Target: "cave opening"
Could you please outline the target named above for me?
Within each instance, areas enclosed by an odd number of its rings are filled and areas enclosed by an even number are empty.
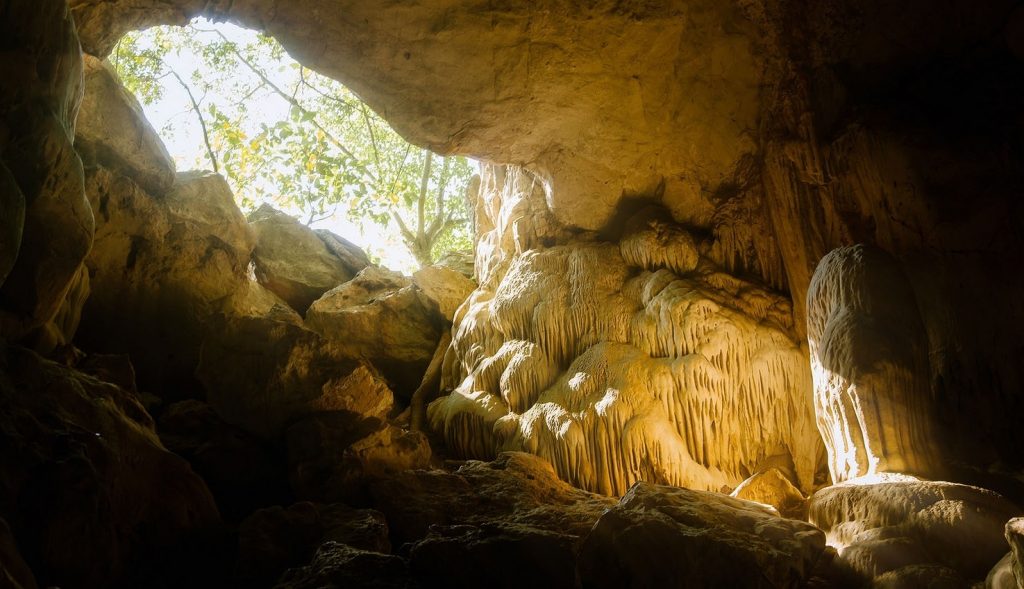
[[[1011,2],[638,2],[634,3],[113,0],[0,1],[0,58],[10,82],[0,91],[0,445],[0,566],[23,587],[342,586],[527,586],[577,588],[637,586],[1013,586],[1021,563],[1020,383],[1021,275],[1005,272],[1022,261],[1024,161],[1019,91],[1024,86],[1023,9]],[[418,219],[417,192],[472,201],[471,265],[427,265],[408,276],[387,270],[344,236],[312,226],[324,195],[346,204],[376,195],[411,206],[399,227]],[[459,176],[453,163],[419,150],[404,193],[356,188],[368,178],[403,166],[405,146],[391,167],[378,144],[388,134],[373,112],[433,154],[475,154],[483,163]],[[156,126],[199,138],[197,151],[178,167],[125,85],[144,99],[179,87],[188,115]],[[174,60],[186,52],[221,68],[205,74]],[[265,32],[270,38],[191,20],[197,15]],[[209,38],[179,39],[165,25],[188,26]],[[305,66],[345,83],[362,105]],[[262,153],[271,181],[248,175]],[[221,173],[180,171],[196,161]],[[283,51],[305,64],[278,66]]]

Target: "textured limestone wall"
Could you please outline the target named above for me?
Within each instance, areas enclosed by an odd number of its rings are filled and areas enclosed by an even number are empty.
[[[77,314],[88,288],[80,268],[92,242],[93,216],[83,190],[82,164],[71,143],[82,92],[82,61],[72,18],[64,0],[51,0],[37,3],[4,2],[1,29],[0,61],[4,83],[0,96],[0,202],[3,219],[0,223],[0,335],[11,340],[19,340],[47,352],[71,339]]]

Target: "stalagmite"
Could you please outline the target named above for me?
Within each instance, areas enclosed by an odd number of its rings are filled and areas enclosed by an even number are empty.
[[[808,295],[807,320],[817,422],[828,451],[830,471],[834,482],[881,472],[905,472],[932,475],[939,471],[933,455],[935,445],[931,419],[932,411],[926,339],[912,291],[898,264],[879,249],[862,246],[836,249],[822,259],[812,279]]]

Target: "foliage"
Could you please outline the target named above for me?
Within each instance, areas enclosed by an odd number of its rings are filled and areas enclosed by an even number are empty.
[[[147,105],[161,99],[175,82],[187,92],[191,105],[185,108],[201,124],[206,145],[203,164],[224,174],[244,209],[251,209],[265,201],[282,208],[300,211],[308,224],[329,216],[338,208],[356,223],[368,220],[383,227],[397,227],[407,247],[421,264],[428,264],[448,249],[463,249],[470,245],[465,190],[473,171],[468,161],[460,157],[439,158],[423,149],[410,145],[381,118],[340,83],[312,72],[291,59],[275,40],[263,35],[228,36],[221,30],[194,23],[184,28],[158,27],[123,37],[111,58],[125,85]],[[164,132],[173,135],[175,128],[164,128]]]

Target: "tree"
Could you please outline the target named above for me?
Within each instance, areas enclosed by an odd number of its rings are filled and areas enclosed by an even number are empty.
[[[440,157],[408,143],[371,109],[338,82],[319,75],[294,61],[271,37],[253,33],[225,33],[225,29],[195,23],[186,27],[159,27],[125,36],[115,49],[112,60],[125,85],[149,106],[168,94],[173,80],[188,96],[184,111],[201,127],[205,146],[202,165],[209,165],[226,177],[243,209],[251,209],[264,201],[299,213],[309,225],[340,210],[352,220],[393,228],[420,265],[430,265],[444,250],[469,248],[468,209],[464,201],[465,188],[473,173],[465,157]],[[180,130],[173,125],[161,131],[170,137]]]

